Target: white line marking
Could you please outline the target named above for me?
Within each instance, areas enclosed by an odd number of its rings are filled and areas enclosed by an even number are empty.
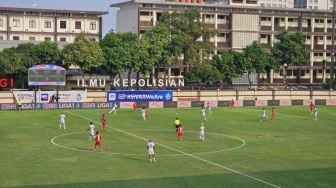
[[[183,154],[191,157],[202,161],[213,165],[227,170],[238,174],[249,178],[260,182],[271,186],[273,187],[280,188],[279,186],[275,185],[257,178],[251,176],[240,172],[229,168],[218,164],[207,160],[185,152],[169,147],[159,143],[155,142],[156,144],[166,148]],[[148,141],[148,139],[143,138],[139,136],[129,133],[119,129],[108,126],[109,127],[113,129],[123,133],[140,139],[146,141]],[[67,111],[66,112],[71,114],[93,122],[100,123],[80,115]]]
[[[242,145],[239,146],[234,148],[225,149],[221,150],[204,152],[194,153],[189,153],[192,154],[210,154],[222,152],[227,151],[235,150],[240,148],[244,146],[245,145],[245,141],[239,138],[233,137],[228,135],[213,133],[206,133],[209,134],[224,136],[234,138],[238,140],[242,141]],[[71,147],[66,146],[58,144],[55,140],[60,137],[79,133],[83,133],[83,132],[71,132],[73,133],[68,133],[56,136],[50,140],[55,145],[63,148],[75,150],[80,151],[92,152],[92,151],[87,149],[83,149]],[[135,156],[147,156],[147,154],[135,154],[121,153],[105,152],[103,153],[117,155],[121,155],[128,156],[126,155]],[[127,129],[130,130],[141,131],[145,131],[172,132],[171,130],[162,130],[144,129]],[[156,156],[175,156],[186,155],[181,153],[180,153],[178,154],[161,154]],[[191,132],[196,133],[196,131],[184,131],[187,132]],[[126,129],[121,129],[124,130]],[[85,133],[86,133],[85,131],[84,132]]]

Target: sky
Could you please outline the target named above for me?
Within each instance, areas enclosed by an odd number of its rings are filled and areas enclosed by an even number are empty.
[[[103,16],[103,37],[111,29],[115,30],[116,26],[116,12],[119,8],[111,8],[110,5],[113,4],[127,1],[129,0],[0,0],[0,7],[9,7],[28,8],[32,8],[34,7],[44,9],[63,9],[72,10],[95,11],[106,11],[110,13]]]

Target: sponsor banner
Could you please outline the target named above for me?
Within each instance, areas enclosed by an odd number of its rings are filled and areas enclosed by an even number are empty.
[[[3,110],[16,110],[17,109],[17,105],[12,103],[10,104],[1,104],[0,106],[2,111]]]
[[[209,103],[211,107],[218,107],[218,101],[204,101],[205,106],[207,107],[208,106],[208,102]]]
[[[230,107],[230,101],[218,101],[218,107]]]
[[[237,106],[244,106],[244,104],[242,100],[234,100],[234,104],[235,108]]]
[[[165,90],[160,90],[158,91],[107,91],[107,102],[155,102],[162,101],[160,102],[171,101],[173,100],[173,91]]]
[[[99,102],[95,103],[93,103],[97,106],[95,107],[99,109],[112,108],[113,104],[113,103]],[[120,108],[120,105],[119,106]]]
[[[303,105],[303,100],[292,100],[292,105]]]
[[[178,101],[177,104],[177,108],[190,108],[191,106],[191,101]]]
[[[255,100],[244,100],[243,102],[243,106],[255,106]],[[235,104],[235,106],[236,106],[236,105]]]
[[[268,106],[279,106],[280,105],[280,101],[278,100],[268,100]]]
[[[144,108],[142,107],[149,108],[149,106],[148,102],[136,102],[137,108],[142,108],[140,109]]]
[[[26,104],[22,104],[22,108],[25,110],[34,110],[35,108],[35,104],[29,103],[31,104],[28,103]]]
[[[80,106],[76,105],[75,104],[75,108],[91,109],[97,108],[96,105],[96,103],[81,103]]]
[[[191,101],[191,107],[205,107],[205,105],[203,101]]]
[[[164,108],[177,108],[177,102],[175,101],[171,102],[164,102],[164,104],[163,102]]]
[[[326,105],[336,105],[336,99],[327,99],[326,101]]]
[[[315,101],[315,105],[326,105],[326,100],[320,99],[316,100]]]
[[[291,100],[280,100],[280,106],[291,106],[292,102],[291,104]]]
[[[58,102],[86,102],[87,95],[87,91],[59,91],[58,94],[59,99]],[[33,91],[13,91],[14,96],[16,100],[21,100],[23,104],[24,103],[30,103],[35,100],[35,92]],[[49,103],[52,96],[57,94],[57,92],[55,91],[36,91],[36,97],[37,103]]]
[[[149,108],[163,108],[163,102],[149,102]]]
[[[256,100],[255,102],[255,106],[268,106],[268,101],[266,100]]]
[[[309,106],[312,101],[314,105],[315,103],[315,101],[313,100],[303,100],[303,105],[308,106]]]
[[[127,108],[125,109],[133,108],[133,103],[135,102],[120,102],[120,108]]]

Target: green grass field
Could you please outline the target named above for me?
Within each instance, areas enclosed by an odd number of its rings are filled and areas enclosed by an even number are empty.
[[[154,187],[212,187],[244,187],[248,188],[277,187],[336,187],[336,179],[336,107],[326,106],[318,106],[318,122],[314,121],[308,106],[293,106],[289,107],[276,107],[276,122],[260,121],[261,107],[238,107],[233,110],[227,108],[213,108],[213,115],[207,116],[208,120],[205,124],[205,142],[200,141],[198,137],[199,127],[202,119],[199,108],[183,109],[147,109],[151,119],[143,122],[139,109],[136,114],[131,110],[118,110],[117,114],[106,114],[110,109],[100,110],[74,110],[64,111],[66,116],[66,130],[59,130],[58,120],[61,110],[30,111],[0,111],[0,148],[1,160],[0,187]],[[87,129],[90,121],[94,123],[97,129],[101,132],[103,152],[93,152],[94,141],[90,141]],[[149,138],[156,143],[156,163],[149,163],[146,146]],[[176,117],[176,111],[184,129],[184,134],[182,143],[178,139],[173,124]],[[103,133],[100,119],[103,113],[107,116],[108,130]],[[270,115],[270,106],[267,110],[268,119]]]

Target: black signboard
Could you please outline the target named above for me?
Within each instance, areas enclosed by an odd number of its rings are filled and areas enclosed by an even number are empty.
[[[279,100],[268,100],[268,106],[279,106],[280,103]]]
[[[320,100],[315,100],[315,105],[326,105],[326,100],[318,99]]]
[[[164,102],[163,106],[164,104],[164,108],[177,108],[177,102],[175,101],[171,102]]]
[[[230,101],[218,101],[218,107],[230,107]]]
[[[149,103],[147,102],[136,102],[137,108],[141,108],[146,107],[144,108],[149,108]]]
[[[243,106],[255,106],[255,101],[253,100],[244,100],[243,102]]]
[[[191,107],[204,107],[204,102],[202,101],[191,101]]]
[[[292,105],[303,105],[303,100],[292,100]]]

